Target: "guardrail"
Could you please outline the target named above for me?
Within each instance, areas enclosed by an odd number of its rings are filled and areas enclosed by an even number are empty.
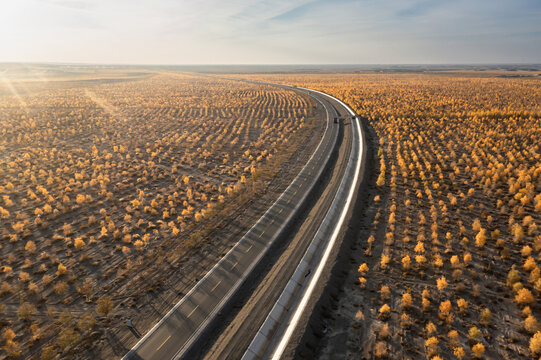
[[[300,89],[322,104],[326,111],[327,115],[327,120],[325,132],[320,142],[308,161],[293,181],[273,204],[257,222],[252,227],[206,275],[140,340],[123,358],[123,360],[138,359],[137,351],[159,327],[164,325],[180,306],[188,300],[191,296],[205,281],[209,276],[232,258],[232,254],[241,246],[248,242],[255,234],[254,229],[259,226],[269,218],[271,213],[278,209],[286,194],[291,193],[292,189],[297,188],[306,176],[308,167],[314,164],[316,153],[323,151],[322,146],[326,140],[331,142],[330,147],[318,169],[316,176],[310,177],[310,181],[307,189],[300,200],[295,206],[280,227],[266,244],[264,248],[236,282],[227,293],[199,325],[196,329],[173,357],[175,359],[182,359],[210,323],[214,320],[221,309],[223,309],[258,264],[270,248],[282,234],[287,227],[291,225],[294,218],[304,206],[310,193],[314,191],[316,183],[321,177],[324,171],[328,166],[331,155],[336,147],[338,131],[333,129],[334,135],[330,135],[330,125],[331,117],[329,113],[329,109],[316,97],[311,95],[309,89]],[[334,136],[329,140],[328,136]],[[272,84],[276,85],[285,86],[280,84]]]
[[[353,132],[352,147],[345,174],[335,197],[325,217],[312,241],[288,283],[243,356],[242,360],[252,360],[265,358],[280,359],[295,329],[315,287],[320,277],[344,223],[347,214],[353,203],[353,199],[358,182],[364,148],[362,130],[359,124],[359,120],[354,111],[341,101],[321,92],[317,92],[339,102],[354,118],[355,128]],[[284,321],[289,318],[284,330]],[[315,272],[310,271],[317,264]],[[324,250],[320,247],[327,243]],[[337,222],[335,216],[340,213]],[[289,312],[294,309],[293,315]],[[282,336],[278,338],[282,330]]]

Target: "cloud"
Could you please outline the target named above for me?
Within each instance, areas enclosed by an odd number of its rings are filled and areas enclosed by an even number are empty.
[[[305,15],[310,12],[310,11],[314,6],[314,1],[308,2],[295,7],[293,9],[289,9],[283,12],[268,19],[270,21],[277,21],[288,22],[297,20]]]
[[[408,18],[413,17],[425,16],[429,15],[432,10],[444,5],[446,2],[431,0],[424,0],[420,1],[416,1],[404,8],[403,8],[396,12],[397,17],[404,17]]]
[[[6,3],[0,14],[0,41],[3,47],[0,60],[148,63],[375,63],[478,62],[541,62],[541,1],[535,0],[241,0],[91,0],[19,0]]]

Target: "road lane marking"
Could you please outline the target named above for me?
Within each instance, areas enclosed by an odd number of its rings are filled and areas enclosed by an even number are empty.
[[[156,351],[160,350],[163,346],[171,337],[171,335],[169,335],[160,345],[156,350]]]
[[[253,246],[253,244],[251,245],[250,246],[245,252],[246,253],[248,253],[251,249]]]
[[[264,231],[262,232],[260,233],[262,234],[259,234],[258,238],[261,238],[265,231]]]
[[[279,214],[282,213],[283,209],[280,209]]]
[[[235,268],[238,263],[238,260],[233,266],[231,269],[232,270]]]
[[[187,317],[187,318],[191,318],[190,317],[196,310],[199,306],[198,304],[190,313]]]
[[[222,281],[221,279],[211,290],[212,293],[218,286]]]

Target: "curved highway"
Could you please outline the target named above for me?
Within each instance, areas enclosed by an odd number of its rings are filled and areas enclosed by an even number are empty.
[[[213,333],[218,333],[218,337],[211,336],[207,342],[198,347],[199,353],[191,352],[191,356],[207,360],[240,359],[254,339],[254,346],[268,346],[266,336],[276,332],[273,328],[278,322],[288,322],[274,311],[271,318],[267,317],[278,301],[286,307],[278,306],[281,310],[290,311],[291,307],[284,299],[280,297],[288,282],[294,275],[298,264],[307,253],[319,255],[319,251],[310,251],[309,247],[324,247],[321,241],[325,241],[329,238],[326,232],[317,238],[320,242],[315,244],[316,235],[326,216],[338,218],[339,211],[330,210],[342,183],[347,173],[347,166],[351,157],[353,138],[351,117],[341,105],[329,98],[328,106],[332,116],[337,116],[345,119],[340,125],[337,145],[316,192],[312,195],[305,214],[296,221],[295,228],[288,232],[287,244],[281,247],[279,257],[268,262],[271,266],[270,270],[263,271],[264,275],[258,275],[258,279],[251,282],[256,285],[244,290],[244,294],[235,298],[235,304],[243,307],[236,307],[228,312],[223,325]],[[302,268],[297,271],[299,283],[303,284],[308,282],[314,272],[314,267],[305,261]],[[260,349],[256,349],[253,354],[258,354]],[[261,329],[264,322],[268,323]],[[258,334],[259,338],[253,339]]]
[[[340,246],[340,239],[344,233],[348,217],[352,215],[352,209],[360,182],[365,157],[363,133],[355,112],[344,103],[324,93],[319,93],[342,109],[351,117],[350,128],[351,139],[346,146],[347,160],[343,174],[330,205],[326,207],[327,211],[307,249],[294,272],[290,277],[279,298],[275,301],[274,305],[243,355],[242,360],[269,359],[278,360],[285,356],[290,358],[290,354],[286,354],[286,349],[303,321],[303,315],[310,312],[309,302],[313,300],[312,297],[317,294],[316,287],[321,281],[322,275],[331,261],[333,251]]]
[[[241,286],[252,271],[280,236],[287,236],[283,231],[296,220],[298,214],[329,164],[330,159],[337,146],[340,124],[333,121],[338,114],[335,107],[326,96],[307,89],[294,89],[311,95],[325,108],[327,115],[326,130],[318,146],[305,166],[290,185],[260,219],[216,265],[125,355],[123,359],[158,359],[162,360],[183,358],[191,347]],[[319,221],[323,221],[328,209],[322,209]],[[348,162],[349,156],[342,158],[342,168]],[[295,261],[299,262],[304,252],[300,252]],[[334,198],[334,192],[339,189],[333,189],[330,195]],[[317,229],[320,224],[315,224],[313,228]],[[308,234],[310,240],[315,234]],[[281,293],[283,288],[276,292]]]

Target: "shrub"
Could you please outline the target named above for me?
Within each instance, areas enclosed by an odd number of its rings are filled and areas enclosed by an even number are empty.
[[[19,306],[17,314],[20,319],[24,321],[29,321],[32,315],[36,312],[36,308],[31,304],[27,303],[23,303]]]
[[[80,338],[80,334],[76,331],[74,329],[68,328],[70,329],[63,329],[58,338],[57,343],[61,348],[65,349],[69,347],[72,347],[77,344]]]
[[[492,319],[492,314],[490,310],[491,309],[485,308],[481,311],[480,319],[480,323],[485,326],[489,325]]]
[[[107,316],[113,308],[113,304],[112,300],[110,296],[104,296],[97,300],[97,309],[96,307],[97,312],[101,315]]]
[[[25,250],[32,254],[35,253],[36,249],[36,246],[34,242],[30,240],[26,243],[25,248]]]
[[[384,254],[381,256],[381,260],[380,264],[382,268],[386,268],[387,264],[391,261],[390,260],[389,256],[388,256]]]
[[[402,265],[404,270],[405,270],[409,269],[411,262],[411,258],[407,255],[402,258]]]
[[[380,290],[380,296],[383,301],[390,299],[391,292],[389,287],[385,285],[383,285]]]
[[[465,352],[463,348],[459,346],[453,348],[453,354],[456,358],[460,360],[464,358],[465,356]]]
[[[446,300],[446,301],[441,302],[439,308],[439,314],[441,319],[445,319],[449,317],[451,315],[452,305],[450,300]]]
[[[521,255],[524,257],[530,256],[532,252],[532,248],[530,246],[526,245],[521,250]]]
[[[528,332],[533,334],[540,330],[539,324],[535,317],[533,315],[529,315],[524,321],[524,327]]]
[[[385,185],[385,172],[383,171],[381,171],[376,182],[376,185],[380,187],[381,187]]]
[[[2,339],[6,340],[4,341],[9,341],[13,340],[16,336],[14,332],[11,328],[7,327],[5,327],[2,331]]]
[[[429,322],[426,326],[426,333],[429,335],[436,333],[437,329],[434,323],[433,322]]]
[[[386,343],[382,341],[378,341],[375,346],[374,350],[374,354],[376,358],[382,358],[387,356],[387,347]]]
[[[30,293],[37,294],[39,292],[39,288],[37,284],[33,282],[30,282],[28,285],[28,289]]]
[[[432,336],[425,341],[425,346],[427,349],[428,354],[429,356],[433,356],[437,351],[437,348],[439,341],[436,337]]]
[[[468,332],[470,339],[476,340],[480,340],[478,339],[482,338],[482,334],[480,330],[476,327],[474,326],[469,329],[469,334]]]
[[[476,358],[481,358],[483,355],[485,351],[485,346],[479,342],[472,347],[473,356]]]
[[[536,266],[536,263],[533,257],[529,256],[525,261],[523,266],[524,270],[528,271],[529,272],[533,270]]]
[[[379,318],[384,320],[388,318],[389,315],[391,310],[389,306],[386,304],[383,304],[379,310],[378,318],[379,316]]]
[[[78,323],[78,327],[82,332],[86,332],[92,330],[96,324],[96,322],[95,318],[91,315],[85,315],[80,319]]]
[[[30,327],[30,329],[32,333],[32,341],[36,341],[40,339],[41,337],[41,329],[40,329],[38,324],[32,324]]]
[[[523,288],[519,290],[518,290],[517,294],[515,297],[516,302],[519,304],[529,304],[534,302],[534,299],[532,294],[529,289]]]
[[[67,272],[67,268],[62,264],[60,263],[58,264],[57,273],[56,271],[57,276],[60,276],[66,273]]]
[[[390,329],[388,324],[386,322],[381,328],[379,331],[378,336],[378,338],[383,340],[387,339],[390,335]]]
[[[405,310],[406,309],[410,307],[411,307],[412,301],[412,297],[410,293],[407,292],[402,295],[402,306]]]
[[[476,246],[480,248],[484,246],[486,242],[486,230],[487,229],[481,228],[479,232],[476,236],[475,238],[475,242]]]
[[[437,289],[441,291],[445,289],[448,285],[446,278],[443,276],[437,279]]]
[[[448,334],[449,340],[451,344],[457,344],[459,339],[459,334],[457,330],[452,330],[448,332]]]
[[[92,293],[94,286],[94,282],[89,278],[88,278],[84,280],[84,281],[77,289],[78,293],[87,297]]]
[[[30,279],[30,275],[28,273],[24,272],[20,272],[19,276],[20,280],[24,282],[28,282]]]
[[[52,282],[52,277],[50,275],[46,274],[44,276],[43,274],[42,281],[43,285],[47,286],[49,284]]]
[[[367,282],[366,278],[362,277],[359,277],[358,279],[360,287],[363,288],[366,286],[366,282]]]
[[[404,328],[408,328],[411,326],[412,322],[411,317],[406,313],[402,313],[400,316],[400,325]]]
[[[54,291],[57,295],[61,295],[65,294],[68,290],[69,289],[69,285],[64,281],[59,281],[54,287]]]
[[[468,302],[465,300],[461,298],[457,300],[457,305],[461,313],[465,313],[468,307]]]
[[[368,265],[365,263],[363,263],[363,264],[359,266],[358,271],[359,272],[362,274],[363,274],[370,270],[369,269]]]
[[[530,340],[529,348],[533,355],[536,355],[541,354],[541,331],[537,331],[532,337]]]
[[[422,299],[422,309],[424,312],[428,312],[430,309],[430,300],[428,298],[424,297]]]
[[[85,243],[83,239],[79,237],[78,237],[74,239],[74,247],[78,249],[79,249],[85,246]]]
[[[6,341],[3,348],[9,358],[16,358],[20,357],[22,352],[20,348],[19,347],[18,343],[12,340],[7,340],[9,341]]]

